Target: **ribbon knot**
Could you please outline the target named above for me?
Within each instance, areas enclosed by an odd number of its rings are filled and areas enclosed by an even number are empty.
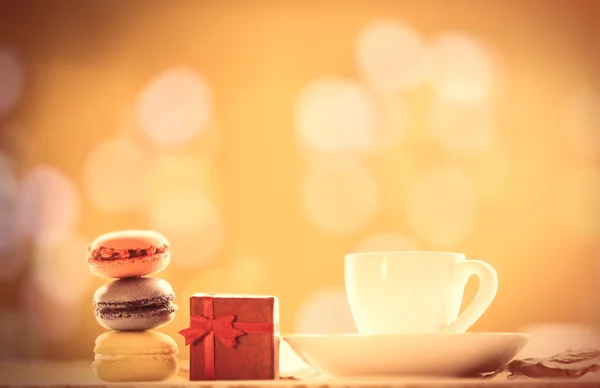
[[[210,333],[214,333],[214,336],[220,340],[225,345],[230,348],[235,348],[237,345],[237,338],[247,333],[234,326],[235,314],[225,314],[216,318],[208,317],[201,315],[195,315],[190,318],[190,327],[180,331],[180,334],[184,336],[186,346],[200,340]]]

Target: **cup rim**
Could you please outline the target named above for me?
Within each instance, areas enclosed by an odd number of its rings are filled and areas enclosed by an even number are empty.
[[[377,256],[388,255],[403,256],[408,255],[435,255],[447,257],[449,256],[466,258],[466,254],[460,252],[442,251],[416,251],[383,251],[361,252],[357,252],[349,253],[345,255],[345,259],[349,259],[361,257]]]

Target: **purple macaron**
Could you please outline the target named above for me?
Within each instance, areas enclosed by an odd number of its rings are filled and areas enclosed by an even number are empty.
[[[131,331],[141,331],[154,329],[165,325],[173,320],[178,307],[173,302],[175,295],[170,284],[164,279],[149,277],[138,277],[136,278],[124,278],[106,284],[97,289],[94,296],[95,316],[100,325],[110,330]]]

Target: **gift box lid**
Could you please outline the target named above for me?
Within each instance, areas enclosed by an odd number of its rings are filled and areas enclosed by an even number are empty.
[[[269,295],[240,294],[234,294],[212,293],[195,293],[191,295],[191,298],[195,298],[210,297],[214,299],[220,298],[231,299],[273,299],[273,316],[274,322],[278,327],[279,321],[279,312],[280,314],[279,305],[279,301],[277,296]],[[278,332],[278,330],[275,331]]]

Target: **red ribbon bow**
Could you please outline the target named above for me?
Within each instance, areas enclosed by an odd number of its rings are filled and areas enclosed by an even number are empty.
[[[205,360],[204,361],[205,370],[204,375],[205,380],[215,380],[215,336],[226,346],[233,349],[238,345],[237,338],[246,334],[251,333],[272,334],[274,330],[274,323],[259,323],[237,322],[235,314],[224,314],[214,319],[213,302],[213,298],[209,296],[202,296],[202,315],[195,314],[190,317],[190,327],[182,330],[178,333],[185,337],[185,346],[193,344],[197,341],[203,339]]]
[[[185,337],[185,346],[189,345],[196,341],[201,339],[207,335],[212,334],[228,347],[233,348],[237,347],[237,337],[247,334],[242,330],[234,327],[235,314],[224,314],[215,319],[215,318],[198,315],[190,317],[190,327],[179,332]]]

